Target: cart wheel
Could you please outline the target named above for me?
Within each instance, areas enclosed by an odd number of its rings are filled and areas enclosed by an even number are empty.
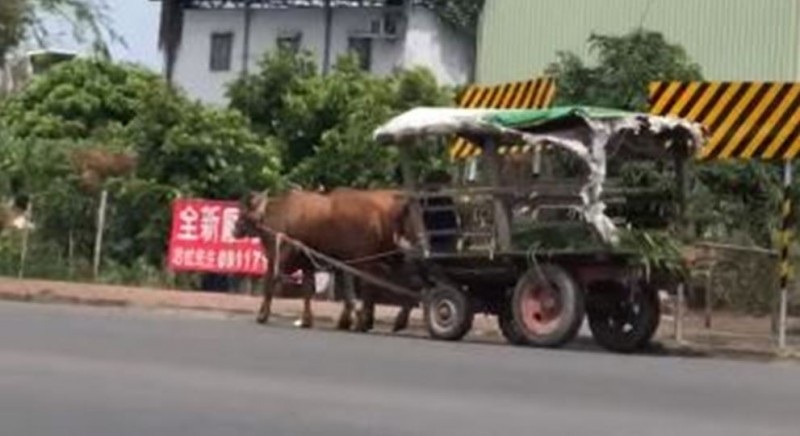
[[[498,326],[503,336],[510,344],[517,345],[525,345],[525,340],[523,335],[519,330],[514,323],[512,310],[509,303],[510,297],[503,302],[500,312],[497,315]]]
[[[423,303],[424,322],[431,337],[442,340],[456,341],[461,339],[471,330],[474,314],[467,295],[455,286],[438,285],[426,292]]]
[[[619,282],[604,283],[602,288],[594,290],[587,299],[587,314],[590,328],[596,342],[603,347],[611,351],[623,353],[629,353],[645,348],[649,343],[656,331],[660,321],[660,305],[657,294],[652,289],[640,287],[632,289]]]
[[[511,296],[510,304],[513,321],[512,336],[518,332],[521,343],[541,347],[558,347],[572,340],[577,334],[584,317],[583,293],[580,287],[563,268],[550,264],[545,264],[531,269],[520,278]]]

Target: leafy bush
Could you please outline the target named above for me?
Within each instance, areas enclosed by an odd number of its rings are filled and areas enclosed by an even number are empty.
[[[224,199],[237,198],[248,189],[261,189],[278,185],[280,181],[280,155],[274,143],[257,135],[250,128],[248,120],[236,111],[208,108],[172,89],[157,75],[138,67],[90,59],[78,59],[58,65],[35,81],[22,92],[1,103],[0,126],[5,135],[0,141],[0,178],[8,196],[11,186],[32,196],[38,237],[53,243],[62,255],[72,246],[78,258],[91,260],[98,202],[98,192],[84,190],[78,182],[79,176],[71,160],[73,151],[81,149],[127,150],[137,156],[139,165],[132,176],[108,178],[103,184],[110,192],[106,234],[106,259],[109,264],[132,265],[143,261],[156,268],[162,268],[169,228],[170,202],[179,195]]]
[[[267,54],[261,62],[259,70],[234,82],[228,92],[232,107],[247,115],[259,131],[269,136],[282,150],[289,178],[293,181],[307,187],[376,186],[398,183],[398,160],[393,149],[378,146],[372,139],[372,131],[380,124],[400,112],[417,106],[432,105],[449,105],[452,101],[452,91],[439,86],[431,72],[423,68],[398,71],[388,77],[380,78],[361,70],[355,57],[345,56],[339,59],[329,75],[321,76],[307,53],[294,54],[282,51]],[[441,148],[431,148],[418,155],[415,163],[425,172],[432,166],[440,165],[443,155]]]

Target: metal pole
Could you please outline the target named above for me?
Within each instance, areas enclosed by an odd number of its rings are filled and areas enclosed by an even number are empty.
[[[780,273],[780,291],[779,314],[778,337],[778,348],[783,350],[786,346],[787,312],[788,308],[788,287],[790,272],[790,267],[789,250],[791,241],[792,211],[791,194],[792,172],[792,162],[788,160],[784,163],[783,180],[783,192],[781,232],[780,242],[781,246]]]
[[[683,343],[683,310],[686,281],[678,285],[677,292],[677,303],[675,309],[674,329],[675,339],[677,343]]]
[[[332,16],[333,12],[330,0],[325,0],[324,7],[325,20],[324,35],[323,67],[322,69],[323,75],[327,75],[329,73],[331,61],[331,46]]]
[[[249,70],[249,58],[251,25],[252,17],[251,0],[247,0],[244,4],[244,21],[242,57],[242,66],[241,70],[244,75],[248,74]]]
[[[98,278],[99,274],[102,246],[102,242],[105,224],[108,191],[104,188],[101,193],[99,209],[98,210],[97,226],[94,250],[93,269],[93,276],[95,280]]]
[[[713,278],[715,263],[715,261],[712,261],[707,272],[706,276],[704,298],[704,325],[706,329],[710,329],[712,326],[712,315],[713,293]]]

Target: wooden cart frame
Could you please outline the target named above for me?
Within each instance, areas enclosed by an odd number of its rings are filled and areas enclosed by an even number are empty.
[[[633,255],[613,248],[618,244],[618,228],[604,210],[614,193],[606,181],[607,156],[612,150],[618,158],[672,160],[679,175],[677,188],[683,198],[686,159],[704,143],[706,134],[701,125],[683,120],[593,107],[562,107],[544,110],[498,110],[435,108],[417,108],[395,117],[377,129],[373,135],[379,142],[399,147],[405,188],[413,199],[412,215],[417,233],[413,241],[406,241],[409,254],[424,281],[423,311],[426,327],[432,337],[445,340],[459,340],[470,331],[474,314],[482,312],[496,315],[503,335],[511,344],[558,347],[574,339],[586,315],[594,339],[606,349],[629,353],[647,346],[659,325],[660,315],[658,295]],[[423,145],[427,137],[449,138],[456,135],[466,138],[481,148],[479,159],[485,168],[487,186],[423,189],[413,172],[408,149]],[[540,211],[558,208],[576,213],[602,244],[591,250],[538,250],[529,241],[521,244],[518,231],[519,221],[536,222]],[[503,183],[502,164],[512,150],[534,153],[565,152],[586,166],[581,179],[569,181],[537,181],[509,186]]]

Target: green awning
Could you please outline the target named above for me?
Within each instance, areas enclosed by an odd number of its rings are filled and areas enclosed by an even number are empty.
[[[490,113],[485,116],[486,121],[510,128],[523,128],[537,126],[549,122],[572,118],[605,119],[621,118],[635,116],[636,113],[607,108],[584,106],[563,106],[546,109],[529,109],[507,110]]]

